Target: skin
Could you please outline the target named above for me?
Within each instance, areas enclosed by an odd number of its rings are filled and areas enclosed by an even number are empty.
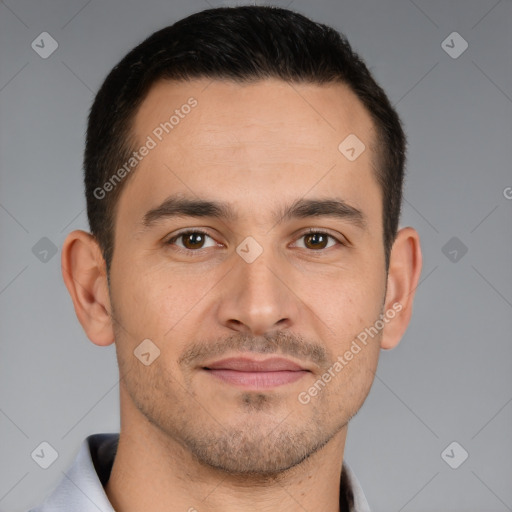
[[[140,510],[221,512],[240,511],[338,511],[340,475],[348,422],[362,406],[372,384],[380,350],[396,347],[409,323],[422,264],[419,236],[412,227],[403,227],[397,235],[386,274],[383,241],[381,191],[375,179],[374,128],[370,117],[355,95],[344,85],[292,85],[273,79],[247,85],[218,81],[197,80],[185,83],[159,82],[153,86],[136,115],[133,130],[139,144],[191,96],[199,103],[140,163],[120,196],[115,225],[115,242],[109,290],[104,261],[94,237],[80,229],[69,234],[62,249],[62,273],[81,325],[92,342],[103,347],[115,341],[120,371],[121,435],[118,451],[106,492],[115,509],[124,512]],[[201,368],[209,362],[242,353],[261,360],[278,353],[309,370],[297,381],[268,389],[246,389],[221,381]],[[143,215],[170,195],[229,202],[237,219],[180,217],[164,218],[147,230],[142,223]],[[367,225],[362,229],[349,220],[324,216],[287,219],[278,224],[272,213],[300,198],[322,199],[338,197],[363,212]],[[350,347],[355,338],[396,304],[402,308],[306,405],[298,400]],[[366,150],[352,163],[337,149],[340,142],[352,132],[365,143]],[[135,348],[147,337],[160,349],[160,356],[146,367],[133,354]],[[264,251],[249,264],[235,250],[250,235]],[[167,245],[169,239],[185,228],[201,228],[209,233],[204,241],[182,237]],[[312,237],[305,232],[310,227],[326,232],[336,238]]]

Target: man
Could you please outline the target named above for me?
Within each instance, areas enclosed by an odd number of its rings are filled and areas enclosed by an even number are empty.
[[[399,119],[385,95],[346,40],[334,30],[285,9],[247,6],[204,10],[154,34],[127,55],[110,73],[97,95],[90,113],[85,154],[85,182],[90,232],[72,231],[62,247],[62,274],[80,322],[91,341],[101,347],[115,342],[120,374],[121,434],[97,434],[86,439],[69,474],[38,511],[274,511],[366,511],[370,509],[358,482],[343,458],[348,423],[361,407],[373,382],[380,350],[396,347],[410,320],[414,294],[422,267],[418,233],[409,226],[398,230],[405,156],[405,139]]]

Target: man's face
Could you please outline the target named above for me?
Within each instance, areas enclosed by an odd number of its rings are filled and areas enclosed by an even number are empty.
[[[382,197],[374,173],[374,133],[371,118],[353,93],[345,85],[289,85],[275,79],[244,86],[222,81],[160,82],[153,87],[141,106],[133,126],[139,148],[151,138],[157,144],[143,158],[121,194],[116,217],[110,292],[122,386],[129,401],[122,405],[124,417],[133,424],[151,423],[173,445],[193,454],[202,463],[236,473],[271,474],[293,467],[337,436],[364,402],[371,385],[379,354],[380,331],[340,369],[332,365],[349,350],[354,339],[381,317],[386,289],[386,277],[382,228]],[[232,211],[229,217],[187,215],[162,215],[162,209],[146,216],[170,197],[227,204]],[[341,214],[313,215],[304,207],[305,216],[283,214],[291,205],[311,201],[344,201],[348,207]],[[281,370],[276,366],[259,373],[223,360],[237,358],[264,361],[279,356],[297,364],[303,371]],[[340,152],[338,145],[354,133],[367,147],[353,162]],[[160,350],[160,356],[147,366],[134,355],[134,349],[147,338]],[[168,133],[157,128],[179,109],[181,118]],[[191,96],[198,102],[192,109],[180,109]],[[331,368],[331,379],[317,383]],[[316,382],[317,393],[307,393]]]

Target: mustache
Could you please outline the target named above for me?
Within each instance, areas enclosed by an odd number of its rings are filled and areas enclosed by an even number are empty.
[[[298,335],[282,331],[278,331],[262,336],[252,336],[246,333],[237,333],[230,336],[212,341],[198,342],[191,345],[182,353],[178,360],[179,365],[189,366],[214,357],[221,356],[232,351],[287,355],[312,362],[321,368],[328,367],[332,357],[322,345],[310,342]]]

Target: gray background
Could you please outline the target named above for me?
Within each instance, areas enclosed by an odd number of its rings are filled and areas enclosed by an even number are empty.
[[[375,74],[403,118],[410,142],[403,225],[412,225],[420,232],[425,262],[412,322],[401,344],[393,351],[383,352],[376,380],[369,398],[350,426],[346,456],[362,484],[373,511],[512,511],[512,340],[512,214],[512,3],[508,0],[453,1],[397,0],[386,1],[288,0],[274,4],[286,6],[341,29]],[[88,341],[78,322],[60,274],[60,248],[69,230],[88,229],[82,187],[81,163],[86,116],[95,92],[108,72],[128,50],[152,32],[204,7],[235,4],[213,0],[178,1],[6,0],[0,3],[0,161],[1,165],[0,228],[2,254],[0,260],[0,510],[18,512],[38,504],[60,480],[87,434],[119,430],[118,376],[114,347],[98,348]],[[59,458],[45,471],[32,460],[31,453],[44,440],[58,450]],[[48,59],[42,59],[30,46],[43,31],[49,32],[60,46]],[[440,454],[454,440],[470,454],[458,469],[450,468]],[[441,45],[456,30],[470,45],[458,58],[452,58]],[[40,245],[33,248],[45,236],[58,250],[41,261]],[[461,50],[460,40],[448,41],[453,51]],[[457,462],[462,450],[456,447],[450,460]]]

